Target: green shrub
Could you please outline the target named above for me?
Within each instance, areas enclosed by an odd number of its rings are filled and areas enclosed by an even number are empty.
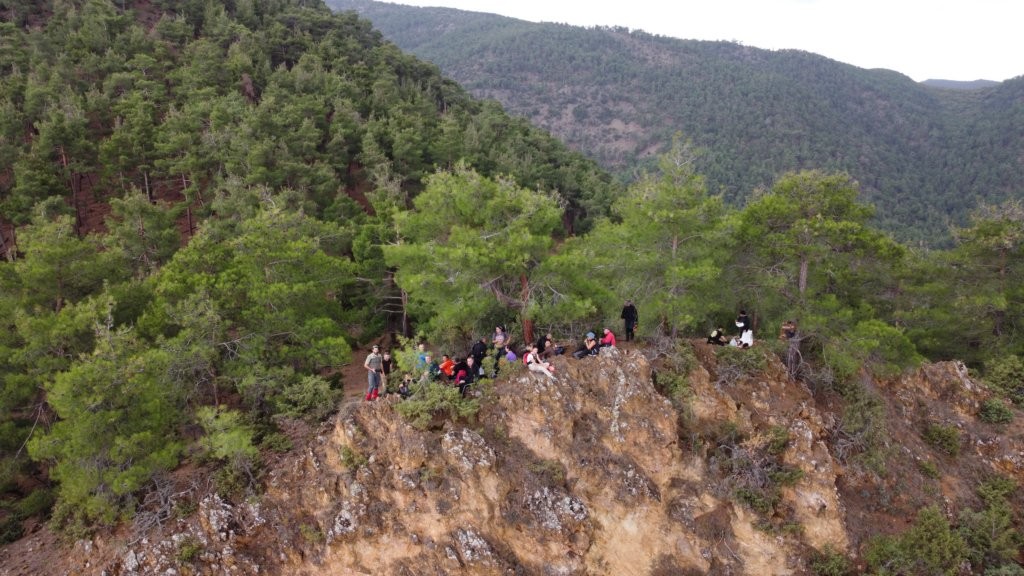
[[[203,543],[193,536],[186,536],[177,546],[176,558],[179,565],[189,564],[196,560],[204,548]]]
[[[986,362],[985,380],[992,386],[1004,394],[1016,404],[1024,404],[1024,363],[1019,356],[1009,355]]]
[[[533,462],[529,465],[529,469],[536,474],[544,478],[548,485],[561,485],[565,482],[566,472],[565,467],[557,460],[541,460]]]
[[[1011,562],[997,567],[987,568],[984,573],[984,576],[1024,576],[1024,567],[1022,567],[1018,564]]]
[[[214,485],[218,494],[234,502],[242,501],[245,497],[251,493],[254,487],[254,479],[249,461],[239,460],[232,460],[221,467],[213,474]]]
[[[279,453],[285,453],[289,451],[293,448],[293,444],[290,438],[286,435],[280,432],[272,432],[264,435],[259,444],[260,448]]]
[[[780,426],[774,426],[770,428],[769,436],[769,441],[767,447],[767,452],[772,455],[781,455],[785,450],[789,443],[790,438],[788,430],[784,427]]]
[[[843,394],[846,400],[835,439],[832,448],[839,460],[844,462],[855,461],[880,474],[885,473],[886,442],[888,437],[885,421],[885,407],[882,400],[858,383],[845,387]]]
[[[725,346],[716,349],[716,368],[717,376],[716,385],[733,386],[744,376],[749,376],[764,370],[766,366],[764,353],[756,349],[742,349],[737,347]]]
[[[16,503],[15,508],[16,515],[23,519],[35,516],[41,516],[49,513],[55,501],[55,496],[52,490],[44,488],[37,488]]]
[[[1017,488],[1017,484],[1012,478],[996,475],[981,483],[977,489],[978,494],[986,504],[990,505],[997,502],[1005,501],[1006,497],[1014,492]]]
[[[360,453],[351,448],[350,446],[345,445],[340,448],[340,457],[344,467],[349,470],[354,470],[360,468],[368,463],[368,459]]]
[[[997,565],[1010,561],[1017,557],[1021,541],[1021,535],[1014,527],[1011,507],[1005,500],[977,511],[968,510],[961,513],[959,532],[968,548],[968,556],[974,566]]]
[[[21,520],[14,515],[11,515],[0,521],[0,545],[8,544],[17,540],[23,536],[23,530]]]
[[[957,428],[951,425],[943,425],[935,423],[928,423],[923,433],[923,437],[926,442],[938,450],[950,456],[957,457],[960,450],[960,434]]]
[[[419,428],[426,428],[436,415],[445,415],[449,418],[468,418],[476,415],[479,410],[480,404],[477,399],[462,397],[457,387],[435,382],[429,382],[417,389],[413,396],[403,401],[397,405],[397,411],[413,425]]]
[[[826,545],[821,551],[815,551],[811,558],[810,567],[815,576],[846,576],[851,573],[849,561],[841,552],[837,551],[830,545]]]
[[[990,398],[982,403],[979,411],[979,418],[986,423],[999,424],[1010,423],[1013,419],[1013,412],[1003,401],[994,398]]]
[[[931,506],[921,510],[913,526],[905,532],[897,536],[888,536],[876,537],[869,542],[863,558],[876,575],[904,575],[925,576],[952,575],[957,573],[960,565],[967,557],[968,549],[960,535],[951,529],[949,523],[936,506]]]
[[[688,376],[674,372],[665,371],[657,373],[657,386],[660,392],[672,402],[672,404],[678,408],[684,406],[693,395]]]
[[[187,499],[182,499],[175,502],[173,510],[174,516],[176,518],[186,518],[195,513],[198,509],[198,504],[195,500]]]
[[[1021,533],[1014,527],[1012,507],[1006,498],[1017,489],[1016,484],[1011,478],[996,476],[979,485],[976,491],[986,505],[982,510],[966,510],[961,514],[959,531],[968,548],[968,554],[973,566],[1003,567],[1012,565],[1012,561],[1018,556],[1020,546],[1024,543]]]
[[[799,482],[804,476],[803,470],[799,468],[795,468],[781,467],[780,469],[774,470],[769,473],[770,480],[779,486],[792,486]]]
[[[322,420],[334,410],[339,395],[338,391],[332,390],[328,381],[319,376],[311,375],[305,377],[297,383],[287,385],[278,397],[278,401],[280,408],[279,413],[291,417],[304,419],[308,421],[317,422]]]
[[[299,531],[301,536],[307,543],[315,545],[324,543],[326,541],[326,537],[322,530],[318,526],[304,523],[299,526]]]
[[[255,458],[258,454],[258,449],[253,445],[254,429],[244,422],[240,412],[232,410],[223,410],[210,406],[203,406],[198,409],[196,414],[198,422],[206,432],[206,436],[200,439],[199,446],[211,457],[224,460],[249,459]]]
[[[763,515],[771,515],[774,511],[780,499],[780,495],[777,490],[762,490],[746,486],[738,488],[734,491],[734,495],[738,501],[746,505],[753,510]]]
[[[927,477],[932,479],[936,479],[940,478],[940,473],[936,464],[930,460],[921,460],[917,463],[920,471]]]

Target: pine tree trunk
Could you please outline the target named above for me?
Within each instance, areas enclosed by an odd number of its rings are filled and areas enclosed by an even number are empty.
[[[798,286],[799,294],[802,302],[807,286],[809,263],[807,257],[802,256],[800,262]]]
[[[522,315],[522,323],[524,338],[524,346],[529,346],[530,343],[534,342],[534,324],[532,319],[528,317],[526,311],[528,307],[529,297],[530,292],[528,278],[524,272],[520,276],[521,287]]]

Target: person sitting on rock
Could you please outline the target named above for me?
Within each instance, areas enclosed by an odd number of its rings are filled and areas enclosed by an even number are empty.
[[[796,323],[792,320],[787,320],[781,325],[780,331],[779,340],[789,340],[797,336],[797,327]]]
[[[547,333],[543,338],[544,342],[544,347],[537,346],[540,352],[540,358],[545,359],[555,356],[564,354],[565,348],[555,343],[551,333]]]
[[[753,334],[752,330],[744,330],[738,338],[736,336],[729,341],[729,346],[733,347],[737,347],[745,349],[750,348],[753,344]]]
[[[538,348],[534,345],[525,357],[525,362],[528,369],[535,372],[539,372],[545,375],[550,379],[554,379],[553,368],[550,364],[541,360],[539,356]]]
[[[710,334],[707,339],[707,343],[713,345],[724,346],[728,344],[728,343],[725,337],[724,331],[720,326],[714,330]]]
[[[442,354],[442,362],[439,364],[439,368],[443,376],[446,380],[451,381],[454,376],[454,369],[456,364],[448,354]]]
[[[603,328],[603,335],[599,345],[602,347],[616,347],[616,339],[614,333],[608,328]]]
[[[469,387],[475,380],[478,368],[477,368],[474,357],[470,356],[466,358],[465,366],[456,373],[455,382],[459,389],[460,395],[464,398],[466,397]]]
[[[402,399],[407,399],[412,395],[412,391],[413,379],[411,374],[405,373],[399,385],[398,393]]]
[[[426,363],[424,370],[423,379],[431,381],[437,381],[441,379],[442,375],[439,364],[435,361],[433,359],[432,355],[428,353],[425,358]]]
[[[573,353],[574,358],[581,359],[589,355],[597,355],[599,348],[594,332],[588,332],[583,345],[577,351]]]

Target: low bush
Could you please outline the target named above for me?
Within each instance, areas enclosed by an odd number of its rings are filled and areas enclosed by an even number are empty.
[[[928,576],[953,575],[958,573],[960,565],[967,557],[968,549],[960,535],[951,528],[948,521],[935,505],[922,509],[911,528],[897,536],[882,536],[874,538],[868,543],[864,558],[872,574],[885,575]]]
[[[920,460],[918,463],[918,467],[922,474],[929,478],[934,479],[940,478],[940,473],[936,464],[930,460]]]
[[[883,401],[875,394],[858,384],[845,387],[843,394],[846,400],[838,426],[834,429],[832,447],[834,453],[841,462],[856,462],[879,474],[884,474],[888,434],[885,422],[885,407]]]
[[[955,426],[949,425],[943,425],[935,423],[927,424],[923,433],[923,437],[926,442],[938,450],[950,456],[954,457],[958,456],[960,449],[960,435],[959,431]]]
[[[341,447],[339,455],[342,463],[345,468],[349,470],[354,470],[368,463],[368,459],[364,456],[347,445]]]
[[[961,514],[959,532],[968,548],[968,555],[973,567],[987,567],[985,574],[996,573],[1002,569],[1003,573],[1014,574],[1006,571],[1008,566],[1014,566],[1013,561],[1017,558],[1024,540],[1014,524],[1013,512],[1007,497],[1017,489],[1016,483],[1010,478],[996,476],[979,485],[977,492],[986,506],[980,510],[966,510]]]
[[[192,563],[197,559],[204,548],[203,543],[193,536],[187,536],[178,543],[176,557],[179,565],[183,565]]]
[[[985,381],[1003,394],[1016,404],[1024,404],[1024,363],[1018,355],[1008,355],[987,362],[985,368]]]
[[[339,391],[332,390],[329,381],[319,376],[311,375],[303,378],[297,383],[286,386],[278,397],[279,413],[294,418],[300,418],[315,422],[322,420],[333,411],[340,395]]]
[[[841,552],[837,551],[828,544],[821,550],[815,552],[812,556],[810,563],[810,568],[815,576],[847,576],[851,571],[849,560]]]
[[[717,374],[716,385],[733,386],[743,377],[752,375],[765,369],[766,365],[764,353],[756,349],[742,349],[737,347],[725,346],[717,349],[716,356]]]
[[[995,424],[1005,424],[1013,421],[1013,412],[1005,403],[998,399],[993,398],[984,401],[980,407],[978,416],[983,422]]]
[[[463,398],[457,387],[435,382],[429,382],[417,387],[413,396],[397,404],[397,411],[413,425],[419,428],[426,428],[435,416],[443,415],[449,418],[469,418],[476,415],[480,407],[479,399],[471,398]]]

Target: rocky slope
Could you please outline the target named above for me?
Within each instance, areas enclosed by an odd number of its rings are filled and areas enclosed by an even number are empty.
[[[395,411],[396,399],[350,405],[317,432],[314,441],[278,461],[265,476],[266,492],[258,499],[230,503],[211,491],[190,492],[188,512],[139,534],[127,530],[74,544],[71,550],[41,532],[6,549],[0,559],[0,575],[36,573],[31,558],[52,558],[47,569],[69,574],[496,574],[807,574],[813,551],[830,547],[855,558],[868,535],[901,530],[923,504],[939,502],[950,516],[971,503],[975,478],[998,471],[1024,481],[1020,423],[997,428],[976,421],[979,403],[988,395],[957,363],[936,364],[889,383],[864,382],[885,400],[889,468],[881,476],[855,463],[843,433],[844,413],[837,398],[790,380],[775,356],[757,349],[746,352],[760,361],[757,371],[724,364],[714,350],[695,343],[696,359],[688,364],[689,394],[674,404],[655,389],[668,375],[658,358],[653,366],[640,350],[604,350],[600,357],[579,361],[559,357],[555,381],[523,370],[496,381],[476,419],[470,422],[436,421],[424,431],[413,427]],[[955,459],[938,453],[919,436],[922,422],[945,421],[961,430],[962,451]],[[917,463],[925,459],[941,464],[938,480],[924,478]]]

